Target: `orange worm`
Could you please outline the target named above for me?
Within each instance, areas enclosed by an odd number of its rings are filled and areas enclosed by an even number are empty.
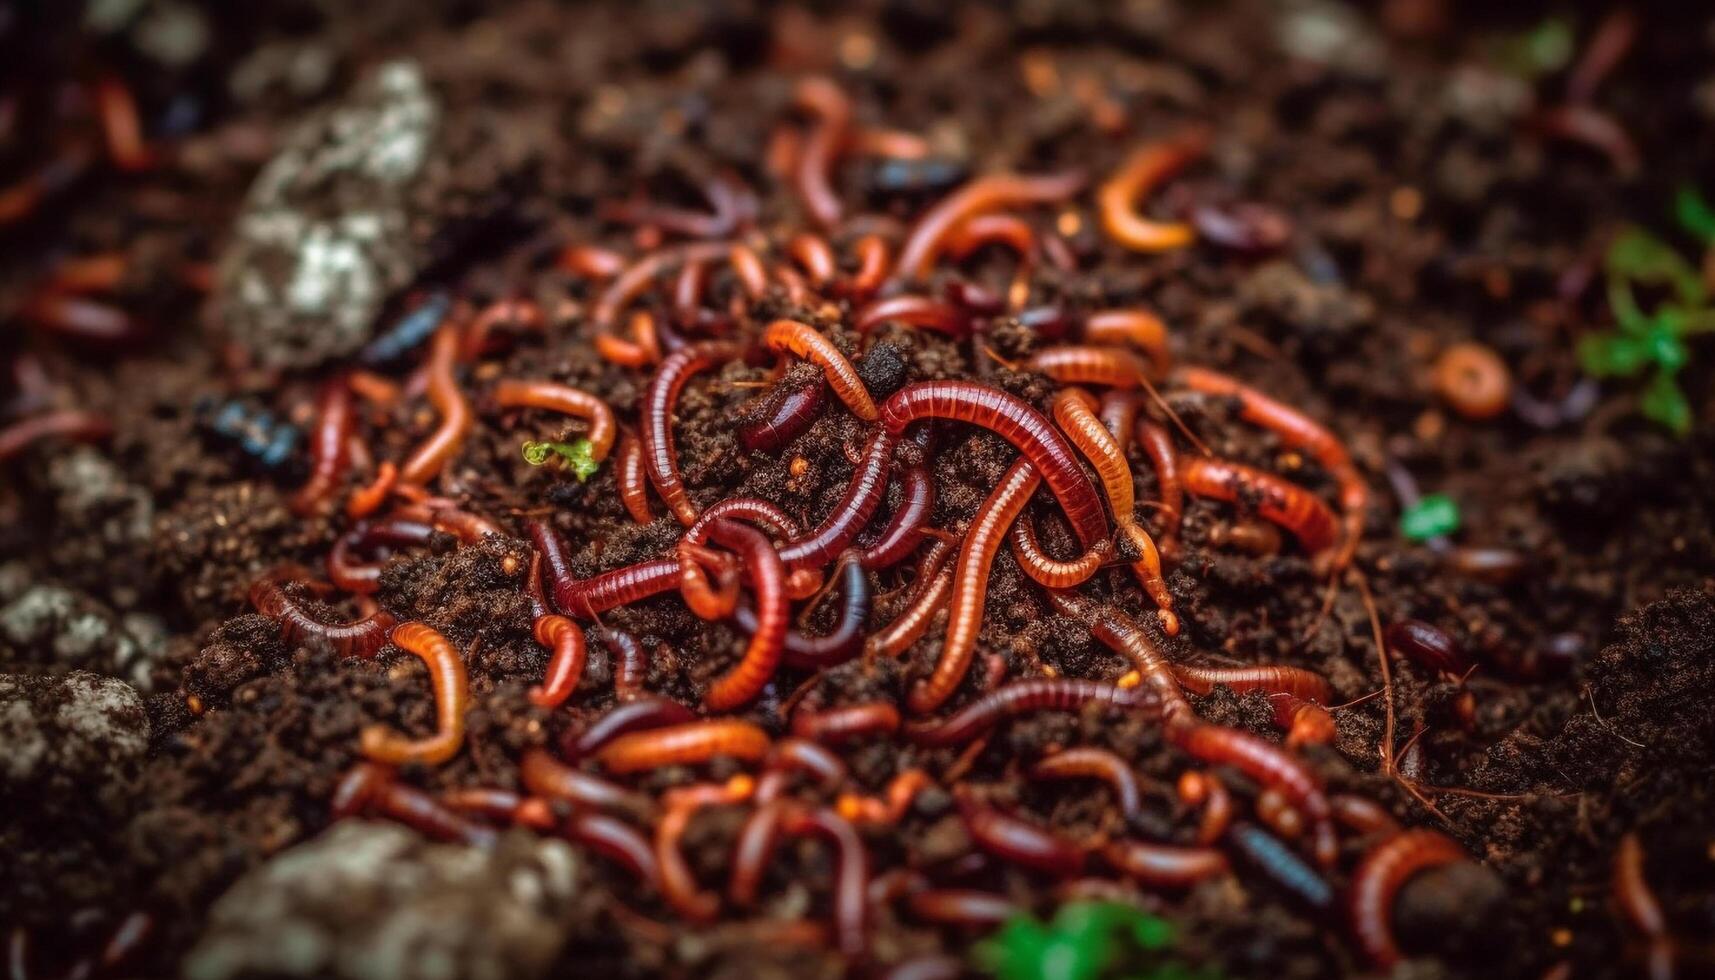
[[[619,439],[617,450],[616,479],[621,500],[628,513],[637,524],[649,524],[653,519],[648,500],[648,479],[641,445],[635,436],[625,432]]]
[[[858,269],[851,277],[847,288],[854,302],[859,302],[873,294],[885,281],[891,265],[891,251],[886,239],[877,234],[870,234],[859,238],[852,248],[858,257]]]
[[[891,622],[865,639],[864,647],[867,656],[895,657],[905,651],[926,633],[934,617],[947,603],[951,595],[955,576],[952,568],[943,567],[931,572],[921,572],[929,576],[923,589],[904,610]]]
[[[756,627],[748,647],[739,664],[709,684],[704,696],[705,706],[712,711],[730,710],[750,701],[760,694],[775,672],[784,650],[789,615],[784,585],[785,571],[779,553],[763,532],[731,520],[719,520],[709,527],[710,536],[716,543],[738,550],[750,578],[755,600]]]
[[[526,299],[499,299],[489,304],[470,322],[461,345],[461,360],[469,361],[477,359],[487,350],[489,335],[502,324],[515,324],[534,330],[541,330],[545,319],[542,310],[534,301]]]
[[[349,373],[345,379],[352,392],[378,409],[388,409],[397,403],[402,396],[400,386],[392,380],[367,370],[357,370]]]
[[[1324,867],[1331,866],[1337,857],[1337,845],[1332,826],[1332,814],[1319,778],[1299,759],[1274,744],[1235,729],[1193,721],[1168,727],[1169,738],[1184,751],[1206,763],[1231,765],[1265,786],[1277,788],[1312,824],[1314,854]]]
[[[391,638],[393,644],[421,658],[428,667],[437,705],[437,732],[428,738],[413,741],[386,725],[367,726],[361,733],[360,748],[365,757],[377,762],[396,765],[414,762],[435,765],[451,759],[462,747],[470,698],[464,662],[458,652],[444,636],[424,623],[408,621],[394,628]]]
[[[533,633],[538,642],[550,648],[552,652],[543,683],[527,692],[528,699],[537,707],[552,710],[565,702],[575,690],[583,671],[586,658],[586,641],[582,630],[572,620],[560,615],[548,614],[537,617],[534,624]]]
[[[1115,794],[1116,803],[1121,813],[1129,820],[1141,813],[1142,799],[1140,785],[1136,774],[1127,762],[1111,751],[1091,746],[1082,746],[1058,752],[1036,763],[1029,771],[1030,778],[1052,780],[1072,778],[1093,777],[1106,782]]]
[[[872,422],[879,417],[878,409],[851,362],[827,338],[805,323],[789,319],[780,319],[772,322],[764,332],[763,345],[773,351],[790,353],[813,362],[822,368],[830,388],[852,412],[862,420]]]
[[[922,217],[908,235],[895,270],[895,279],[907,282],[919,281],[926,277],[949,235],[958,225],[976,215],[1026,204],[1050,204],[1068,199],[1084,185],[1084,177],[1077,172],[1051,175],[996,174],[977,178],[936,204]]]
[[[1127,343],[1144,352],[1160,371],[1165,371],[1171,363],[1166,327],[1162,320],[1153,313],[1139,309],[1117,309],[1092,313],[1085,320],[1081,337],[1086,344],[1103,345],[1116,345]]]
[[[1403,956],[1393,936],[1392,917],[1394,900],[1399,890],[1412,877],[1423,870],[1466,860],[1465,852],[1456,842],[1433,830],[1414,829],[1401,832],[1373,848],[1354,871],[1349,888],[1349,908],[1351,928],[1363,952],[1377,969],[1390,970]]]
[[[1108,843],[1102,850],[1103,858],[1128,877],[1153,888],[1183,888],[1225,873],[1229,864],[1221,852],[1209,847],[1186,847],[1129,840]]]
[[[473,425],[473,414],[469,403],[460,390],[454,373],[458,354],[458,326],[450,322],[438,330],[433,338],[426,367],[429,399],[441,416],[441,424],[407,459],[400,469],[400,480],[405,483],[425,485],[439,473],[459,450]]]
[[[1165,428],[1147,419],[1139,419],[1134,429],[1135,439],[1149,457],[1157,476],[1162,522],[1161,549],[1171,558],[1180,552],[1178,538],[1184,506],[1183,501],[1184,492],[1180,473],[1178,456],[1169,433]]]
[[[680,566],[680,589],[682,598],[694,614],[703,620],[716,621],[730,617],[736,608],[739,596],[739,568],[730,556],[682,538],[676,547]],[[713,569],[719,586],[711,584],[707,571]]]
[[[901,130],[863,127],[855,127],[847,141],[847,149],[854,154],[892,159],[909,160],[924,159],[931,155],[932,150],[927,140],[917,134]]]
[[[148,169],[155,159],[144,139],[135,101],[129,89],[118,77],[109,75],[98,80],[94,86],[95,101],[109,156],[119,170],[132,172]]]
[[[1052,345],[1040,349],[1025,362],[1026,369],[1044,374],[1062,384],[1092,384],[1124,389],[1135,387],[1148,376],[1148,366],[1135,354],[1125,348],[1079,345]]]
[[[1224,835],[1234,816],[1234,805],[1230,794],[1221,780],[1212,773],[1189,770],[1181,774],[1177,784],[1178,795],[1187,805],[1204,807],[1197,831],[1196,842],[1203,845],[1212,844]]]
[[[1307,744],[1329,744],[1337,737],[1337,726],[1331,713],[1322,704],[1287,694],[1270,695],[1275,724],[1287,733],[1285,743],[1289,748]]]
[[[721,242],[695,242],[653,252],[623,269],[598,297],[591,309],[591,318],[598,331],[598,339],[612,329],[627,306],[639,296],[654,280],[656,276],[671,270],[688,261],[715,261],[729,256],[734,246]]]
[[[657,824],[654,843],[656,862],[659,868],[662,894],[678,913],[692,922],[708,922],[719,913],[719,895],[700,889],[679,845],[680,840],[692,817],[702,808],[743,802],[754,792],[755,782],[749,776],[739,775],[724,784],[702,784],[671,789],[665,797],[665,812]]]
[[[1014,557],[1022,569],[1034,580],[1045,587],[1053,589],[1067,588],[1085,582],[1104,564],[1115,555],[1110,541],[1102,540],[1075,560],[1063,561],[1054,559],[1043,550],[1027,514],[1022,514],[1010,529],[1008,540]]]
[[[600,463],[607,457],[616,437],[616,427],[612,411],[604,400],[587,392],[566,385],[545,381],[530,381],[507,379],[498,383],[493,390],[493,397],[498,405],[509,408],[535,408],[558,412],[584,419],[588,422],[587,438],[591,445],[590,457],[593,462]]]
[[[1275,475],[1233,462],[1202,457],[1180,459],[1183,487],[1192,494],[1221,500],[1235,504],[1254,502],[1259,516],[1292,532],[1308,553],[1318,554],[1332,545],[1336,534],[1334,517],[1330,509],[1310,492]]]
[[[1434,364],[1433,380],[1437,393],[1459,414],[1469,419],[1482,420],[1498,416],[1510,406],[1512,399],[1511,374],[1504,361],[1488,346],[1473,342],[1464,342],[1451,345],[1443,351]]]
[[[1311,670],[1289,666],[1271,665],[1224,667],[1175,664],[1171,668],[1176,678],[1185,689],[1201,696],[1209,695],[1217,685],[1227,686],[1240,695],[1253,690],[1290,695],[1309,701],[1325,704],[1329,699],[1329,688],[1326,680],[1319,674]]]
[[[761,760],[770,748],[772,741],[766,732],[755,724],[735,719],[724,718],[701,720],[618,736],[594,753],[594,758],[612,773],[627,773],[704,762],[720,755],[748,761]]]
[[[1196,231],[1188,224],[1159,222],[1144,218],[1136,209],[1139,200],[1203,154],[1209,139],[1208,131],[1199,126],[1172,139],[1143,146],[1126,159],[1110,178],[1097,189],[1096,202],[1102,225],[1107,234],[1124,247],[1136,251],[1158,252],[1182,248],[1194,242]]]
[[[851,102],[843,91],[831,80],[821,77],[812,77],[799,82],[794,97],[795,105],[817,116],[817,123],[809,132],[798,155],[795,177],[797,191],[807,212],[821,227],[830,228],[839,223],[843,210],[839,194],[833,187],[833,170],[846,141],[851,119]]]
[[[766,269],[761,259],[753,249],[743,244],[733,244],[728,251],[728,261],[746,293],[753,300],[759,300],[767,294],[768,280]]]
[[[833,250],[825,239],[814,234],[800,233],[792,237],[787,244],[786,252],[807,274],[812,285],[819,287],[826,286],[834,277],[837,270],[837,262]]]
[[[555,264],[559,269],[585,278],[602,280],[609,279],[619,274],[626,267],[626,261],[619,253],[606,249],[585,244],[568,245],[555,259]]]

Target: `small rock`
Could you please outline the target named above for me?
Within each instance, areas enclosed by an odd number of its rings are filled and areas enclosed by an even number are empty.
[[[7,748],[0,755],[0,798],[14,800],[66,798],[70,795],[95,799],[105,808],[114,808],[123,798],[123,789],[139,768],[149,742],[149,727],[142,701],[136,690],[118,680],[80,671],[61,676],[0,674],[0,744]]]
[[[347,820],[245,875],[212,906],[208,928],[185,960],[184,975],[195,980],[224,980],[239,977],[319,977],[370,980],[430,980],[542,976],[568,936],[568,915],[584,868],[575,852],[564,841],[508,836],[493,852],[463,846],[430,843],[409,830],[393,824]]]
[[[163,655],[165,642],[155,635],[147,645],[139,640],[113,612],[89,597],[64,586],[32,582],[20,589],[0,588],[0,663],[9,667],[46,668],[51,672],[78,669],[122,678],[146,692],[150,687],[153,662]]]

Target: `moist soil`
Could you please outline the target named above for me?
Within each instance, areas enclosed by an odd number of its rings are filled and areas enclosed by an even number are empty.
[[[1699,350],[1683,381],[1701,418],[1679,439],[1638,417],[1634,386],[1615,382],[1578,418],[1465,420],[1433,393],[1429,366],[1446,345],[1476,339],[1502,355],[1520,389],[1553,404],[1576,386],[1575,337],[1609,321],[1594,277],[1604,246],[1628,221],[1662,226],[1675,188],[1711,171],[1710,18],[1687,3],[1640,7],[1638,41],[1594,96],[1636,143],[1641,166],[1533,130],[1531,113],[1564,97],[1562,73],[1528,81],[1497,66],[1496,45],[1560,14],[1588,41],[1599,10],[1396,1],[1377,12],[1304,4],[857,3],[815,8],[648,2],[608,5],[363,4],[142,5],[131,15],[12,8],[0,21],[8,74],[0,125],[6,181],[99,144],[86,81],[123,76],[161,159],[134,174],[95,164],[0,233],[7,421],[48,407],[92,409],[113,420],[112,438],[92,447],[48,439],[5,462],[0,507],[5,672],[54,675],[77,669],[121,677],[143,691],[149,744],[143,756],[12,781],[0,820],[0,918],[47,976],[99,947],[128,913],[147,912],[154,929],[117,973],[173,975],[204,929],[211,904],[241,875],[329,827],[328,799],[373,721],[428,733],[435,717],[424,666],[390,647],[369,661],[293,647],[245,601],[249,582],[286,562],[318,568],[345,518],[299,518],[286,503],[305,475],[304,451],[273,467],[210,425],[211,408],[235,400],[308,430],[324,366],[304,368],[301,334],[270,356],[232,342],[242,311],[199,288],[228,274],[248,189],[306,114],[357,89],[379,64],[410,60],[440,101],[432,165],[385,204],[407,219],[376,261],[410,273],[371,301],[387,324],[415,292],[445,288],[473,303],[527,296],[549,316],[460,372],[479,423],[438,489],[512,534],[465,546],[443,535],[388,562],[376,599],[397,616],[435,624],[467,655],[473,697],[465,750],[445,765],[402,772],[417,787],[518,786],[517,759],[610,708],[613,668],[599,643],[572,705],[544,713],[523,697],[545,666],[522,587],[523,518],[550,517],[583,576],[667,553],[681,530],[669,517],[639,526],[622,509],[611,464],[586,482],[520,460],[519,442],[578,431],[543,413],[499,410],[483,395],[498,377],[554,378],[602,396],[632,429],[645,375],[604,362],[591,348],[590,285],[553,267],[556,250],[577,241],[634,253],[637,230],[600,218],[602,204],[638,197],[694,208],[708,176],[731,171],[758,192],[760,229],[803,227],[797,196],[764,163],[798,77],[824,72],[851,94],[859,122],[923,135],[948,173],[1112,171],[1134,145],[1204,123],[1214,149],[1157,197],[1161,215],[1253,201],[1290,222],[1286,244],[1261,253],[1211,244],[1141,257],[1102,239],[1087,194],[1066,211],[1077,272],[1037,271],[1034,298],[1159,311],[1180,360],[1231,372],[1322,421],[1346,442],[1374,493],[1358,561],[1381,624],[1420,618],[1447,631],[1478,665],[1463,679],[1392,659],[1393,773],[1383,763],[1387,699],[1370,612],[1354,579],[1330,580],[1292,546],[1258,557],[1224,544],[1234,508],[1192,497],[1170,586],[1185,628],[1164,647],[1182,662],[1291,664],[1321,671],[1333,687],[1337,740],[1306,753],[1332,789],[1377,799],[1402,821],[1450,834],[1494,875],[1424,874],[1401,894],[1393,922],[1423,975],[1600,976],[1637,972],[1637,936],[1611,899],[1616,842],[1635,831],[1687,975],[1710,968],[1715,683],[1715,444]],[[832,860],[812,845],[781,850],[756,919],[689,928],[617,866],[595,860],[556,969],[618,975],[840,975],[839,956],[778,926],[826,915]],[[740,451],[732,434],[770,370],[733,362],[686,388],[675,420],[681,470],[697,503],[751,493],[818,521],[847,486],[865,426],[832,410],[779,458]],[[1178,955],[1235,977],[1363,972],[1340,911],[1310,912],[1266,874],[1245,868],[1192,892],[1134,895],[1179,927]],[[1007,724],[961,767],[1005,803],[1075,839],[1112,820],[1107,791],[1024,781],[1020,767],[1053,744],[1105,744],[1138,761],[1152,802],[1140,830],[1184,840],[1198,817],[1170,789],[1183,764],[1148,723],[1044,714]],[[1115,679],[1128,665],[1048,605],[1003,548],[993,571],[978,669]],[[958,859],[969,847],[945,793],[928,792],[899,825],[866,836],[874,866],[936,867],[1042,914],[1099,885]],[[1052,383],[1011,368],[1039,342],[1028,327],[1000,321],[978,347],[890,325],[859,364],[878,399],[907,379],[977,377],[1045,407]],[[692,706],[745,642],[666,596],[605,614],[653,651],[646,687]],[[115,348],[26,323],[18,310],[62,260],[112,251],[129,262],[110,299],[145,325],[142,339]],[[1458,545],[1512,550],[1524,570],[1497,584],[1400,535],[1389,466],[1463,505]],[[1283,474],[1333,500],[1329,476],[1218,401],[1167,390],[1167,401],[1215,454]],[[952,426],[927,457],[939,492],[932,525],[961,528],[1014,456],[999,439]],[[836,172],[848,208],[909,219],[946,189],[945,178],[850,158]],[[811,704],[897,698],[938,654],[942,620],[898,662],[850,663],[815,678]],[[941,951],[962,956],[976,936],[885,909],[872,924],[875,967]],[[372,458],[402,460],[436,422],[420,396],[383,410],[359,403]],[[874,793],[906,762],[944,773],[959,754],[891,744],[844,749],[856,783]],[[743,811],[700,817],[684,845],[703,881],[720,879]],[[1266,700],[1222,690],[1195,703],[1203,718],[1275,737]],[[805,318],[857,350],[842,313],[771,294],[758,315]],[[786,669],[744,715],[779,733],[782,704],[811,674]],[[1123,569],[1105,570],[1089,589],[1141,615],[1148,611]],[[1045,492],[1033,508],[1049,551],[1065,556],[1073,544]],[[1014,259],[985,251],[959,274],[1004,289]],[[881,573],[872,629],[892,619],[908,571]],[[293,205],[335,214],[334,190],[309,186]],[[1139,501],[1155,500],[1154,469],[1133,449]],[[702,777],[672,768],[642,782],[651,791]],[[1364,842],[1350,839],[1333,883],[1341,887]],[[378,369],[404,383],[419,354]],[[829,602],[804,627],[832,627]]]

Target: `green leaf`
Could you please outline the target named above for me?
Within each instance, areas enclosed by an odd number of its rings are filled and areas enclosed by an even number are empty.
[[[1706,298],[1706,291],[1696,270],[1676,251],[1660,238],[1641,228],[1633,226],[1622,232],[1609,247],[1605,263],[1608,275],[1641,283],[1672,286],[1683,303],[1690,306],[1702,306]]]
[[[1643,392],[1640,407],[1645,416],[1680,436],[1686,435],[1690,430],[1692,423],[1692,409],[1688,400],[1677,384],[1673,373],[1663,370],[1657,372]]]
[[[1676,195],[1674,209],[1676,218],[1681,227],[1706,245],[1715,245],[1715,211],[1695,187],[1688,184],[1680,187]]]
[[[593,446],[588,439],[580,439],[571,443],[526,440],[522,447],[523,458],[530,466],[542,466],[557,456],[580,482],[584,482],[599,469],[599,464],[592,457]]]
[[[1431,494],[1423,497],[1415,504],[1403,512],[1400,521],[1401,532],[1407,538],[1416,541],[1424,541],[1432,538],[1450,535],[1457,531],[1462,523],[1459,505],[1449,496],[1442,494]]]
[[[1004,980],[1098,980],[1120,976],[1161,980],[1197,976],[1182,964],[1162,957],[1174,940],[1170,923],[1132,906],[1115,902],[1082,901],[1063,904],[1050,924],[1044,925],[1028,915],[1017,916],[972,950],[972,958],[977,967]]]
[[[1571,22],[1565,18],[1550,17],[1526,32],[1505,38],[1500,45],[1496,61],[1510,73],[1531,79],[1558,71],[1569,63],[1575,51],[1575,36]]]
[[[1622,333],[1585,334],[1578,342],[1577,353],[1581,365],[1585,372],[1595,377],[1634,376],[1651,360],[1651,346],[1649,338]]]

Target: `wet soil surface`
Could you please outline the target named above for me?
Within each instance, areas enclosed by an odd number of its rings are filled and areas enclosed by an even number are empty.
[[[1515,388],[1547,405],[1577,393],[1576,338],[1610,322],[1598,274],[1603,249],[1627,222],[1663,228],[1675,188],[1713,171],[1715,21],[1683,4],[1639,7],[1635,43],[1586,99],[1623,125],[1633,152],[1559,137],[1540,120],[1569,99],[1566,69],[1530,77],[1498,51],[1558,15],[1581,50],[1602,34],[1600,12],[1397,0],[1365,13],[1327,2],[942,4],[907,0],[810,8],[745,3],[518,4],[212,5],[145,3],[0,7],[0,186],[31,190],[0,227],[1,421],[87,408],[112,426],[96,441],[40,440],[0,461],[0,922],[21,975],[428,975],[422,961],[349,947],[449,916],[443,955],[469,974],[837,976],[847,967],[815,924],[828,921],[834,857],[812,840],[782,844],[752,912],[690,927],[618,863],[515,830],[477,867],[450,846],[331,819],[329,801],[373,722],[428,734],[436,715],[423,662],[390,646],[366,661],[294,644],[247,602],[252,581],[286,564],[320,570],[347,517],[298,515],[319,385],[428,295],[532,301],[543,322],[501,326],[489,348],[457,370],[477,425],[433,488],[504,532],[473,544],[441,532],[387,560],[373,600],[398,619],[431,623],[464,653],[472,695],[463,750],[444,765],[403,767],[395,778],[420,790],[520,786],[518,760],[611,709],[617,664],[594,638],[577,697],[553,713],[529,706],[547,656],[532,634],[525,518],[551,521],[579,577],[670,554],[682,530],[654,497],[651,524],[628,517],[611,462],[587,481],[519,458],[523,440],[575,438],[581,424],[493,404],[497,378],[553,378],[600,396],[632,433],[648,375],[596,355],[595,284],[554,263],[569,243],[642,255],[653,232],[610,218],[621,201],[707,208],[701,189],[725,174],[757,192],[755,231],[776,248],[808,223],[798,192],[770,164],[806,126],[793,83],[826,74],[851,97],[857,127],[921,136],[929,161],[846,153],[833,187],[850,212],[902,227],[970,174],[1082,170],[1100,181],[1138,145],[1205,124],[1210,150],[1149,202],[1159,219],[1205,213],[1203,242],[1157,255],[1128,252],[1103,236],[1090,194],[1027,214],[1074,255],[1070,271],[1044,261],[1025,278],[1031,306],[1154,309],[1169,327],[1175,359],[1231,373],[1321,421],[1346,444],[1373,493],[1353,574],[1331,576],[1287,539],[1248,554],[1231,504],[1187,497],[1182,554],[1166,578],[1184,629],[1167,638],[1125,568],[1102,569],[1086,590],[1135,614],[1174,662],[1309,667],[1329,680],[1337,737],[1301,751],[1332,791],[1376,799],[1404,824],[1440,829],[1492,873],[1457,865],[1409,881],[1391,918],[1414,975],[1607,976],[1640,971],[1648,938],[1614,901],[1616,851],[1634,833],[1682,975],[1715,970],[1715,800],[1715,427],[1703,350],[1681,376],[1697,419],[1682,439],[1639,417],[1637,386],[1612,382],[1589,410],[1465,419],[1433,390],[1430,368],[1451,343],[1479,340],[1508,363]],[[974,853],[947,793],[937,787],[864,838],[874,872],[906,865],[1045,915],[1071,895],[1117,893],[1174,922],[1179,958],[1235,976],[1311,977],[1368,970],[1340,903],[1319,912],[1253,866],[1181,891],[1052,879]],[[1200,815],[1172,791],[1186,763],[1151,722],[1096,713],[1035,715],[1006,723],[972,754],[885,742],[842,747],[856,790],[873,795],[910,765],[948,774],[1070,840],[1115,833],[1113,800],[1097,782],[1030,783],[1021,771],[1057,745],[1111,747],[1147,777],[1139,837],[1189,843]],[[732,433],[772,378],[767,362],[732,362],[699,377],[679,397],[673,432],[692,501],[760,495],[813,527],[844,493],[869,430],[837,403],[782,455],[745,453]],[[1008,676],[1121,677],[1130,665],[1050,605],[1004,547],[994,562],[977,665],[951,706],[974,700],[991,662]],[[1046,409],[1055,384],[1018,366],[1043,339],[1004,315],[975,343],[889,324],[856,362],[877,401],[906,380],[975,377]],[[647,690],[695,706],[747,641],[667,595],[602,614],[649,650]],[[899,700],[940,656],[943,618],[902,657],[780,673],[744,715],[778,736],[801,683],[812,706]],[[1220,400],[1167,386],[1163,402],[1210,451],[1337,498],[1333,475]],[[340,502],[385,460],[403,461],[437,424],[409,345],[372,356],[368,370],[406,389],[392,405],[357,399],[363,453],[339,486]],[[1001,439],[955,425],[936,430],[932,528],[963,529],[1015,456]],[[126,261],[93,299],[130,319],[108,335],[39,314],[44,287],[76,259],[116,253]],[[937,952],[963,957],[978,931],[933,925],[879,902],[861,973]],[[1434,623],[1476,666],[1460,677],[1394,655],[1385,688],[1375,624]],[[1462,505],[1450,551],[1405,539],[1391,470]],[[255,953],[275,938],[239,905],[292,893],[320,959],[292,964]],[[724,881],[743,808],[702,812],[682,843],[700,881]],[[856,355],[850,303],[773,289],[748,315],[805,319]],[[106,79],[132,93],[153,159],[120,167],[99,122]],[[1202,719],[1277,738],[1266,697],[1221,689],[1192,701]],[[1006,293],[1017,261],[991,248],[936,274]],[[1216,226],[1256,205],[1288,231],[1259,249]],[[913,562],[875,574],[874,630],[897,615]],[[1046,491],[1029,510],[1050,553],[1070,557],[1075,543]],[[649,793],[742,770],[725,761],[638,779]],[[1349,833],[1329,879],[1341,895],[1373,838]],[[1160,488],[1146,455],[1129,454],[1146,525]],[[300,593],[329,622],[365,612],[351,596]],[[340,894],[407,911],[340,922]],[[1474,567],[1477,548],[1507,552],[1505,575]],[[801,624],[811,634],[834,627],[832,601]],[[435,888],[495,896],[440,904]],[[1247,806],[1257,787],[1222,769]]]

